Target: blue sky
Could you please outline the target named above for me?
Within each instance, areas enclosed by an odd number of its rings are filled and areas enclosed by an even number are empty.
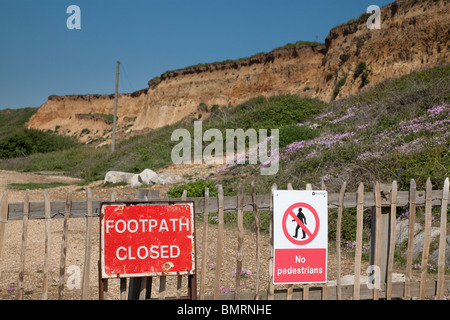
[[[194,64],[240,58],[300,40],[315,41],[323,42],[330,29],[364,13],[369,5],[375,4],[382,7],[393,0],[323,0],[319,1],[291,0],[260,0],[256,1],[242,0],[80,0],[0,0],[0,109],[9,108],[38,107],[44,103],[49,95],[90,94],[109,94],[114,92],[116,60],[121,60],[120,92],[130,92],[146,88],[148,80],[165,72]],[[66,11],[71,4],[81,8],[81,30],[69,30],[65,24],[70,15]]]

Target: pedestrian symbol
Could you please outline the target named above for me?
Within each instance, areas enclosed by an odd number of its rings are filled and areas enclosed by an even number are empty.
[[[311,242],[317,235],[319,231],[320,223],[317,211],[310,205],[306,203],[300,202],[292,205],[286,210],[283,219],[283,232],[288,240],[294,244],[299,245],[305,245]],[[302,237],[300,237],[300,229]]]

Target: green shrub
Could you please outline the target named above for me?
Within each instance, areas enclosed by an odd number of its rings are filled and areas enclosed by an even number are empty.
[[[26,156],[36,153],[46,153],[70,148],[79,144],[74,138],[52,134],[51,132],[45,132],[33,129],[25,129],[5,139],[0,142],[0,158],[12,158]]]
[[[345,77],[338,81],[338,82],[335,87],[333,94],[333,101],[336,98],[340,91],[343,86],[345,85],[347,77]]]
[[[251,99],[238,106],[229,112],[230,119],[237,123],[238,127],[245,130],[251,128],[256,130],[261,129],[274,129],[289,125],[300,123],[312,118],[314,115],[318,115],[322,111],[325,104],[316,99],[306,99],[293,95],[280,95],[267,98],[261,96],[257,98]]]
[[[282,148],[292,143],[297,141],[308,140],[316,138],[319,134],[319,130],[311,128],[307,126],[291,125],[280,128],[279,133],[279,147]]]
[[[172,187],[168,192],[168,196],[171,198],[180,198],[182,195],[184,190],[187,190],[187,197],[204,197],[205,193],[205,187],[209,188],[209,195],[212,197],[217,196],[217,189],[215,184],[213,181],[197,180],[183,185]]]

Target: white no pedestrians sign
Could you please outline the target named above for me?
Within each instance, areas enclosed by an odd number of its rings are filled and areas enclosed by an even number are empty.
[[[311,283],[325,283],[327,278],[328,221],[328,204],[327,191],[293,190],[276,190],[274,196],[274,284]]]

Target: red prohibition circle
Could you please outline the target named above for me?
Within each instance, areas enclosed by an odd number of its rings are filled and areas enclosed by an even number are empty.
[[[299,245],[305,245],[309,243],[317,236],[319,229],[319,224],[320,224],[318,215],[315,209],[310,205],[306,203],[300,202],[292,205],[285,211],[282,222],[283,231],[287,239],[294,244]],[[290,215],[296,219],[298,219],[293,212],[293,208],[303,207],[311,211],[314,216],[316,222],[314,232],[312,233],[308,231],[308,239],[304,240],[297,240],[293,239],[288,232],[287,227],[287,217]]]

